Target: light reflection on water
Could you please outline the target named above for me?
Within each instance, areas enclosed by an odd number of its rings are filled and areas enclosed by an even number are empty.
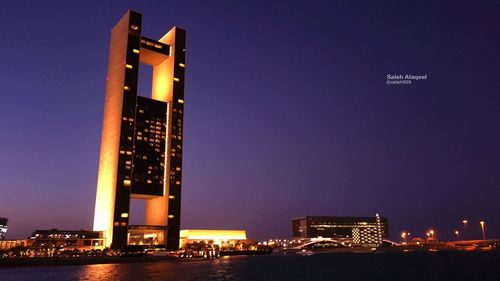
[[[114,280],[125,281],[146,280],[161,281],[180,280],[184,281],[199,280],[208,281],[237,280],[270,280],[274,281],[289,280],[331,280],[336,281],[359,280],[365,281],[376,280],[418,281],[469,280],[498,281],[500,274],[500,252],[494,253],[438,253],[390,254],[343,254],[303,256],[261,256],[227,257],[215,260],[180,261],[163,261],[143,263],[110,264],[74,266],[7,268],[0,268],[0,281],[21,280],[47,280],[56,281],[69,280],[94,281]]]

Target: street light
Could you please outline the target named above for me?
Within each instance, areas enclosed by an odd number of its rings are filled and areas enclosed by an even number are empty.
[[[485,226],[484,228],[485,223],[484,221],[480,221],[481,228],[482,230],[483,240],[487,240],[485,238]]]
[[[467,227],[468,221],[469,220],[466,219],[462,220],[462,222],[464,226],[464,232],[462,236],[462,239],[465,240],[465,238]]]
[[[457,241],[459,241],[459,231],[458,230],[454,230],[456,231],[454,232],[457,238]]]

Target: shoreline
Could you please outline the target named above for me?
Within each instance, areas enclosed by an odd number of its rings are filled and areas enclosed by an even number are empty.
[[[0,259],[0,268],[41,266],[74,266],[81,265],[104,264],[133,263],[144,263],[164,261],[179,262],[189,261],[186,259],[180,259],[175,257],[159,256],[147,256],[143,257],[80,257],[70,258],[48,257],[20,258]]]

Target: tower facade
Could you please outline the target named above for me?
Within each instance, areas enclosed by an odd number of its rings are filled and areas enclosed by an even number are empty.
[[[182,149],[183,127],[185,60],[185,31],[177,27],[173,28],[159,40],[150,39],[142,36],[142,14],[129,10],[112,29],[110,42],[108,72],[106,86],[104,117],[102,132],[94,222],[94,230],[104,232],[105,246],[116,248],[120,248],[130,243],[131,234],[145,233],[151,243],[166,245],[167,250],[176,250],[179,246],[180,216],[182,173]],[[151,98],[138,96],[138,84],[139,68],[141,64],[152,66],[153,70]],[[129,225],[130,198],[146,200],[145,225],[137,226]]]

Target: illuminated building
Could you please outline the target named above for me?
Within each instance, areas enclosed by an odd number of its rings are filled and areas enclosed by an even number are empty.
[[[75,230],[64,230],[52,229],[50,230],[38,230],[34,231],[28,241],[28,245],[33,248],[48,248],[57,247],[63,249],[74,249],[83,250],[104,249],[104,242],[103,233],[99,231]]]
[[[381,245],[383,238],[388,237],[388,227],[387,218],[379,217],[378,214],[374,217],[343,217],[321,216],[308,216],[295,219],[292,222],[292,226],[293,238],[298,239],[325,238],[342,239],[352,241],[353,245],[364,246],[370,246]]]
[[[142,36],[142,15],[133,11],[128,11],[113,28],[111,34],[106,92],[94,220],[94,230],[104,232],[105,246],[116,248],[120,248],[128,244],[129,229],[136,236],[141,231],[148,237],[154,236],[153,242],[165,245],[168,250],[177,250],[179,245],[180,212],[182,173],[182,155],[185,55],[185,31],[175,26],[159,40],[150,39]],[[133,227],[129,225],[130,198],[146,200],[145,225]],[[153,70],[151,98],[137,95],[139,67],[151,66]]]
[[[229,245],[233,246],[237,243],[246,241],[246,230],[207,230],[191,229],[186,230],[181,230],[180,235],[181,247],[188,243],[195,242],[200,242],[211,243],[215,245],[224,246]]]
[[[26,239],[10,239],[8,240],[0,240],[0,250],[6,250],[18,247],[27,247],[28,245],[28,240]]]
[[[1,240],[5,239],[8,227],[7,225],[8,221],[8,219],[6,218],[0,217],[0,240]]]

